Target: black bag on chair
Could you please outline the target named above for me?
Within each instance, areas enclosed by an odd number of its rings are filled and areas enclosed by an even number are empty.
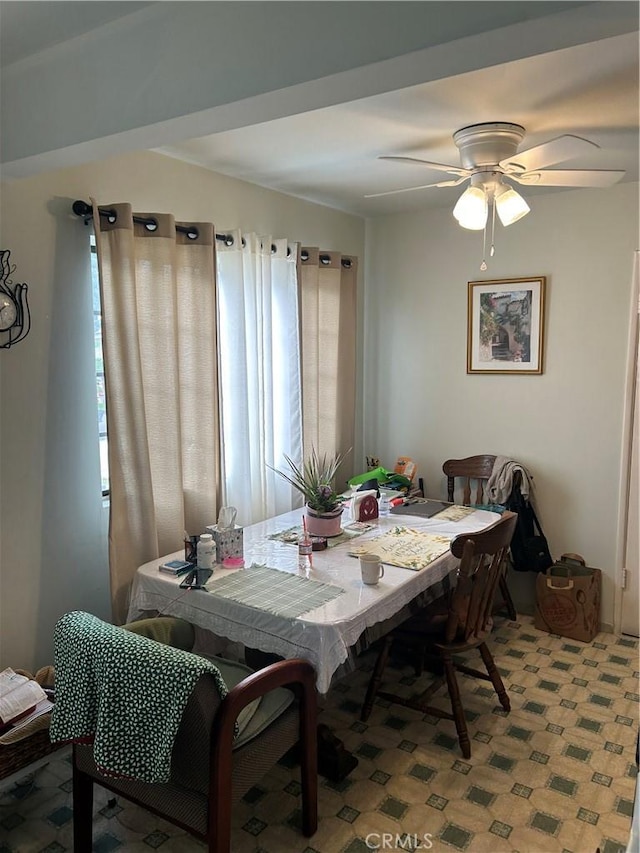
[[[517,513],[518,519],[511,544],[511,556],[513,568],[517,571],[526,571],[545,572],[553,563],[547,540],[541,528],[532,505],[521,493],[519,484],[515,484],[507,503],[507,509]]]

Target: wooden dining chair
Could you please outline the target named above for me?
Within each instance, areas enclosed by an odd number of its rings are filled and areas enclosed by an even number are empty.
[[[481,532],[462,534],[451,542],[451,552],[461,559],[456,586],[447,598],[440,599],[405,622],[385,637],[370,680],[361,712],[363,722],[370,716],[376,696],[419,711],[454,721],[462,753],[465,758],[470,758],[471,747],[456,671],[491,682],[505,711],[510,711],[510,701],[486,641],[493,626],[492,605],[517,520],[516,513],[505,511],[498,521]],[[425,651],[440,662],[444,672],[443,676],[436,677],[422,693],[408,699],[391,693],[379,691],[392,644],[397,641],[404,646],[417,647],[421,654]],[[445,681],[449,692],[451,712],[427,704],[428,700]],[[455,656],[475,649],[479,651],[486,673],[454,660]]]
[[[471,506],[473,497],[473,505],[485,505],[489,503],[486,493],[487,482],[492,472],[496,456],[484,454],[458,459],[450,459],[444,462],[443,471],[447,478],[447,500],[453,503],[455,498],[457,484],[459,493],[462,489],[462,505]],[[507,561],[499,581],[499,590],[500,596],[494,605],[496,611],[505,608],[511,621],[517,620],[517,612],[506,579]],[[514,476],[514,483],[519,482],[520,475],[518,471]]]
[[[201,675],[183,710],[171,754],[170,776],[166,782],[141,781],[128,775],[106,775],[89,737],[73,743],[73,803],[74,850],[92,850],[93,788],[95,783],[147,809],[204,841],[209,853],[229,853],[231,841],[231,815],[234,804],[296,743],[301,767],[301,823],[304,836],[312,836],[317,828],[317,700],[314,668],[305,660],[282,660],[254,672],[244,665],[212,657],[229,690],[222,700],[213,678],[208,674]],[[189,653],[195,636],[193,626],[180,619],[164,616],[136,622],[114,630],[113,650],[121,640],[116,634],[129,632]],[[137,644],[137,654],[161,681],[165,679],[162,656]],[[146,756],[158,754],[158,743],[139,725],[139,751]],[[97,643],[84,642],[86,662],[90,663],[109,646],[109,637]],[[123,677],[115,662],[105,677],[112,681]],[[119,660],[109,647],[105,650],[109,661]],[[59,645],[65,643],[64,629],[60,630]],[[56,693],[63,693],[65,686],[56,684]],[[106,712],[98,711],[98,727]],[[137,726],[132,712],[132,726]]]

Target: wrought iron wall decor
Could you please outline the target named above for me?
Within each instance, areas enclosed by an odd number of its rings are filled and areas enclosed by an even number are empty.
[[[10,277],[14,272],[16,267],[10,263],[10,249],[0,250],[0,348],[9,348],[26,337],[30,329],[30,314],[27,297],[28,284],[24,283],[18,283],[14,285]]]

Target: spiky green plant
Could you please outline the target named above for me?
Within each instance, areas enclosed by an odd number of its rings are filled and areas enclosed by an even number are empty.
[[[284,458],[291,469],[290,473],[268,466],[295,488],[302,493],[308,506],[317,512],[331,512],[339,507],[340,501],[334,486],[334,482],[337,470],[347,454],[319,455],[313,447],[310,456],[300,465],[296,464],[288,455],[284,454]]]

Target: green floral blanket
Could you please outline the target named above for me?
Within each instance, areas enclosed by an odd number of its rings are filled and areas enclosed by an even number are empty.
[[[146,782],[165,782],[169,780],[173,744],[186,703],[199,678],[206,673],[212,674],[222,700],[228,691],[219,671],[208,659],[163,644],[107,623],[88,613],[77,611],[66,614],[58,621],[54,633],[56,697],[51,719],[50,736],[52,742],[93,743],[95,762],[104,775],[124,776]]]

